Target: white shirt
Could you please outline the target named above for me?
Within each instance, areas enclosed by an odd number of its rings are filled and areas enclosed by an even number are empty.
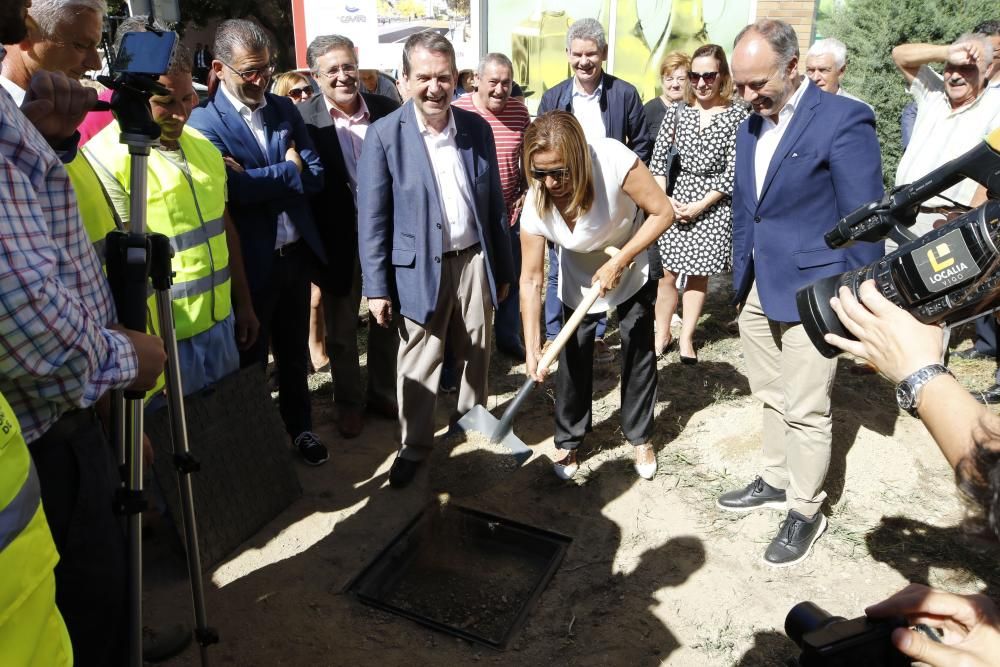
[[[521,219],[521,231],[542,236],[559,247],[559,297],[569,308],[576,308],[591,285],[593,274],[609,259],[603,250],[609,246],[620,248],[634,235],[645,219],[643,213],[622,187],[625,178],[637,160],[636,154],[615,139],[601,137],[590,146],[593,167],[594,201],[590,209],[576,220],[573,230],[569,228],[559,211],[553,206],[543,219],[536,206],[538,185],[534,183],[526,194]],[[648,254],[640,251],[631,268],[627,270],[616,288],[595,302],[588,313],[601,313],[627,300],[642,288],[648,279]]]
[[[598,139],[605,138],[607,134],[601,113],[600,102],[603,84],[597,86],[593,93],[589,94],[578,88],[577,82],[574,77],[571,105],[575,118],[581,123],[588,144],[594,144]]]
[[[910,86],[910,93],[916,101],[918,109],[911,140],[901,158],[897,168],[895,184],[902,185],[919,179],[934,169],[963,154],[980,143],[985,135],[1000,126],[1000,89],[990,86],[975,101],[956,110],[952,110],[941,76],[926,66],[922,66]],[[970,179],[965,180],[940,193],[960,204],[969,205],[979,185]],[[934,213],[918,213],[917,222],[909,229],[918,236],[927,233],[942,216]],[[923,202],[926,207],[951,206],[948,201],[935,197]]]
[[[263,110],[267,104],[266,95],[257,108],[252,110],[245,104],[230,93],[225,84],[220,82],[219,89],[237,111],[248,127],[255,138],[266,160],[268,155],[268,149],[263,117]],[[276,241],[274,246],[276,250],[283,246],[297,241],[300,237],[298,230],[291,221],[287,213],[281,212],[278,218]]]
[[[808,86],[814,85],[808,78],[803,78],[800,82],[797,89],[786,102],[779,112],[777,124],[767,116],[762,116],[762,122],[761,131],[756,146],[754,158],[756,189],[756,193],[759,201],[770,164],[783,135],[787,129],[804,92]]]
[[[360,105],[358,111],[350,116],[332,104],[326,96],[323,97],[326,107],[332,118],[350,182],[352,193],[357,204],[357,166],[362,146],[367,130],[370,125],[370,113],[363,97],[359,93],[358,98]]]
[[[26,91],[16,84],[4,76],[0,76],[0,86],[8,92],[17,106],[20,107],[26,95]]]
[[[456,127],[453,113],[449,110],[448,124],[442,132],[435,134],[427,127],[419,113],[415,114],[419,131],[423,138],[437,187],[441,209],[444,215],[442,246],[444,252],[466,249],[480,241],[474,225],[474,216],[471,190],[468,178],[455,141]]]

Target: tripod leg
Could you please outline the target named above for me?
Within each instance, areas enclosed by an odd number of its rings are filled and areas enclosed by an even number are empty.
[[[198,535],[194,508],[191,473],[198,471],[198,463],[190,454],[177,346],[176,332],[174,326],[170,290],[168,285],[165,289],[157,289],[156,300],[162,338],[167,350],[166,388],[174,461],[177,470],[180,501],[185,539],[185,545],[196,627],[195,634],[200,647],[201,665],[208,666],[208,646],[219,641],[216,631],[208,626],[204,595]]]
[[[140,501],[140,506],[130,508],[127,515],[127,531],[130,563],[129,572],[130,631],[129,636],[129,663],[135,667],[142,666],[142,511],[145,502]],[[130,399],[128,403],[128,410],[131,416],[131,425],[127,452],[127,487],[133,498],[141,498],[143,491],[143,399]]]

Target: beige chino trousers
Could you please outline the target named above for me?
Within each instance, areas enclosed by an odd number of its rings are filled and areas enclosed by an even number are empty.
[[[830,462],[832,438],[831,393],[838,360],[824,358],[812,344],[802,324],[774,321],[764,315],[755,282],[739,317],[739,328],[752,394],[763,403],[763,463],[761,476],[770,486],[786,490],[787,507],[807,517],[817,514],[826,495],[822,489]]]

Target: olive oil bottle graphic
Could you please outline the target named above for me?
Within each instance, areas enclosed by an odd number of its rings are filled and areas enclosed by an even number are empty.
[[[545,1],[539,0],[533,13],[512,30],[512,60],[514,67],[514,79],[524,88],[529,109],[534,112],[544,92],[569,77],[570,73],[566,53],[566,36],[571,20],[566,11],[561,9],[547,9]]]

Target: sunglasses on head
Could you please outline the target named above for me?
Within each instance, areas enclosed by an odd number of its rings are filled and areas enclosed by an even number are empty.
[[[543,181],[548,176],[549,176],[558,181],[564,180],[569,175],[569,170],[567,167],[545,170],[533,168],[530,171],[531,176],[538,181]]]
[[[715,82],[720,72],[698,72],[688,71],[688,79],[695,84],[700,80],[704,80],[706,84],[710,85]]]
[[[295,99],[299,99],[304,95],[308,96],[312,96],[314,92],[313,86],[309,85],[299,87],[291,88],[287,93],[291,98]]]

